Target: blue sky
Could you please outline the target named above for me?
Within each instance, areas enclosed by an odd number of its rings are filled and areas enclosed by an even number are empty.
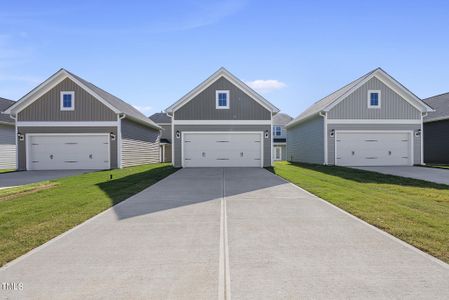
[[[422,98],[449,91],[449,4],[445,1],[258,1],[242,0],[205,1],[129,1],[112,5],[112,1],[2,1],[0,12],[0,96],[16,100],[63,66],[67,69],[136,106],[148,115],[166,108],[223,65],[241,79],[257,87],[258,91],[283,111],[295,116],[317,100],[376,67],[380,66]]]

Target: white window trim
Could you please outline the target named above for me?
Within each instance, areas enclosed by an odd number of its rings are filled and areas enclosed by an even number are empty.
[[[368,90],[367,98],[368,108],[376,109],[380,109],[381,107],[381,90]],[[371,94],[373,93],[378,93],[378,106],[375,106],[371,105]]]
[[[73,111],[75,108],[75,92],[73,91],[61,91],[60,94],[60,110],[63,111]],[[69,108],[63,106],[63,96],[68,94],[71,95],[72,99],[72,106]]]
[[[276,137],[282,136],[282,126],[276,125],[274,125],[273,127],[274,135],[273,133],[274,137]],[[280,129],[280,133],[281,134],[277,135],[277,130],[275,129],[279,128]]]
[[[216,109],[229,109],[230,107],[230,91],[228,90],[216,90]],[[221,93],[225,93],[227,96],[227,105],[225,106],[219,106],[219,96],[217,96]]]

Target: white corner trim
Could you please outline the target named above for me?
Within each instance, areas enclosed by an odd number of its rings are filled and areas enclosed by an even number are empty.
[[[421,127],[420,144],[421,142],[420,149],[421,154],[420,157],[420,164],[423,165],[425,164],[424,159],[424,138],[423,121],[423,115],[421,115]]]
[[[230,107],[230,91],[228,90],[216,90],[216,109],[229,109]],[[226,94],[226,106],[220,106],[219,103],[219,94]]]
[[[117,152],[117,156],[118,168],[123,168],[123,162],[122,164],[123,157],[122,152],[123,154],[122,146],[123,148],[122,131],[122,118],[123,120],[126,116],[124,113],[121,117],[120,114],[117,114],[117,147],[118,151]]]
[[[59,121],[55,122],[49,121],[19,121],[15,124],[20,127],[114,127],[120,124],[116,121],[78,121],[80,122],[74,121],[67,121],[69,122]]]
[[[271,120],[173,120],[173,125],[271,125]]]
[[[327,114],[325,113],[321,114],[320,115],[324,118],[323,122],[324,136],[324,164],[327,165],[328,165],[328,121]]]
[[[367,105],[369,109],[379,109],[381,108],[381,104],[382,100],[381,90],[368,90],[367,93]],[[374,94],[372,93],[377,93],[378,95],[378,104],[377,106],[371,105],[371,94]]]
[[[270,166],[273,166],[273,145],[274,141],[273,130],[273,114],[270,114],[270,131],[272,131],[268,134],[270,134],[271,145],[270,150],[270,154],[271,162]],[[264,159],[263,155],[261,158],[262,162]],[[263,145],[262,147],[262,152],[263,150]],[[281,159],[282,157],[282,152],[281,154]],[[262,163],[262,168],[263,166],[263,161]],[[281,132],[282,134],[282,130],[281,128]],[[262,137],[263,139],[263,136]]]
[[[420,124],[423,122],[419,119],[328,119],[327,122],[329,124]]]
[[[73,91],[61,91],[60,94],[60,110],[63,111],[74,111],[75,109],[75,92]],[[63,99],[65,95],[71,95],[71,107],[64,107],[64,99]]]
[[[175,148],[176,138],[174,134],[175,124],[175,112],[173,112],[172,115],[171,136],[172,145],[171,148],[172,155],[171,162],[173,167],[175,167],[176,166],[175,161]]]

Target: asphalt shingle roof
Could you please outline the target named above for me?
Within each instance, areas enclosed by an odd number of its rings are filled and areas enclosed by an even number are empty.
[[[288,123],[293,119],[292,117],[284,113],[277,113],[277,114],[273,116],[273,125],[279,125],[284,126]]]
[[[423,100],[426,104],[432,107],[435,111],[433,112],[429,112],[427,116],[424,118],[424,122],[429,122],[444,119],[449,119],[449,93],[445,93],[443,94],[437,95]]]
[[[0,123],[3,123],[14,124],[14,121],[10,116],[6,114],[2,114],[2,112],[15,103],[15,101],[6,99],[0,97]]]
[[[157,124],[164,124],[171,123],[171,117],[166,114],[167,113],[161,112],[160,113],[156,113],[150,116],[149,119],[150,119]]]
[[[142,113],[131,105],[127,103],[119,98],[113,95],[98,87],[86,80],[66,70],[65,71],[85,85],[114,107],[121,112],[125,114],[132,119],[136,119],[153,127],[158,128],[159,126],[149,119]]]

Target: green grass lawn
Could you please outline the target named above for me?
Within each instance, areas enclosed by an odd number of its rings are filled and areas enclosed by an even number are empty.
[[[176,171],[170,164],[153,164],[108,171],[101,171],[54,180],[25,186],[12,189],[0,190],[0,266],[57,236],[97,214],[139,192]]]
[[[449,169],[449,165],[435,164],[429,164],[425,165],[425,167],[436,168],[445,169]]]
[[[449,263],[449,185],[435,184],[423,181],[340,167],[282,162],[276,162],[272,170],[276,174],[369,223],[444,261]]]
[[[14,169],[0,169],[0,174],[3,173],[7,173],[15,171]]]

